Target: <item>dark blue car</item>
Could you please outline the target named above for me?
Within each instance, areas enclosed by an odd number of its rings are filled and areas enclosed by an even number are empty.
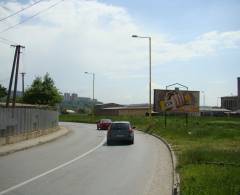
[[[112,123],[109,128],[107,134],[107,144],[110,145],[115,141],[126,141],[131,144],[134,144],[134,133],[133,129],[135,129],[135,127],[132,127],[130,123],[131,122],[125,121],[115,121],[117,122],[112,122]]]

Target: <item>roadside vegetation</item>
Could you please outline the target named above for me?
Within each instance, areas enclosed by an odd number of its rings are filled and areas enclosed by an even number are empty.
[[[186,126],[185,117],[179,116],[169,116],[167,120],[167,126],[165,129],[164,117],[154,116],[150,121],[148,117],[112,116],[97,116],[79,115],[60,115],[60,121],[69,121],[76,122],[93,123],[102,118],[109,118],[113,120],[128,120],[139,129],[148,133],[153,133],[159,135],[167,140],[172,146],[178,158],[178,165],[177,170],[180,174],[181,180],[181,194],[186,195],[194,194],[195,195],[236,195],[240,194],[240,119],[233,117],[189,117],[188,126]]]
[[[0,84],[0,99],[6,96],[7,94],[7,89]]]
[[[62,102],[62,98],[61,94],[55,85],[54,81],[47,72],[43,77],[37,76],[33,81],[31,85],[25,91],[23,95],[21,94],[20,96],[16,97],[16,103],[33,104],[48,106],[53,107]],[[6,102],[7,98],[7,89],[0,84],[0,102]],[[11,98],[9,102],[12,102]]]
[[[22,99],[23,103],[34,104],[45,105],[54,106],[62,101],[62,98],[60,93],[56,87],[53,80],[47,72],[43,78],[38,76],[38,77],[35,78],[31,86],[26,90]]]

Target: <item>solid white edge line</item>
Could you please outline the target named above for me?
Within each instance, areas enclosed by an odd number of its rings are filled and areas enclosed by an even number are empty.
[[[67,162],[58,166],[43,173],[34,177],[23,182],[11,187],[0,192],[0,195],[2,195],[14,190],[27,184],[33,182],[33,181],[45,176],[51,173],[68,165],[86,156],[96,150],[103,145],[106,140],[106,138],[104,138],[101,143],[87,152]]]

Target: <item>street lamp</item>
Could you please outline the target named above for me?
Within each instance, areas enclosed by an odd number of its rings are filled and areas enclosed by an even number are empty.
[[[220,99],[220,106],[221,108],[221,97],[217,97],[217,108],[219,106],[218,102],[219,102],[218,100]]]
[[[92,75],[93,79],[93,91],[92,104],[92,115],[94,115],[94,86],[95,78],[95,74],[90,72],[85,72],[85,74],[87,74]]]
[[[144,38],[149,40],[149,116],[150,118],[152,113],[151,100],[151,37],[145,36],[132,35],[133,38]]]

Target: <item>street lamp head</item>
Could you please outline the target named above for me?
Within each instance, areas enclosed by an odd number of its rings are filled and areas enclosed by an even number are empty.
[[[88,72],[85,72],[83,73],[88,74]]]
[[[133,38],[137,38],[139,36],[137,35],[132,35]]]

